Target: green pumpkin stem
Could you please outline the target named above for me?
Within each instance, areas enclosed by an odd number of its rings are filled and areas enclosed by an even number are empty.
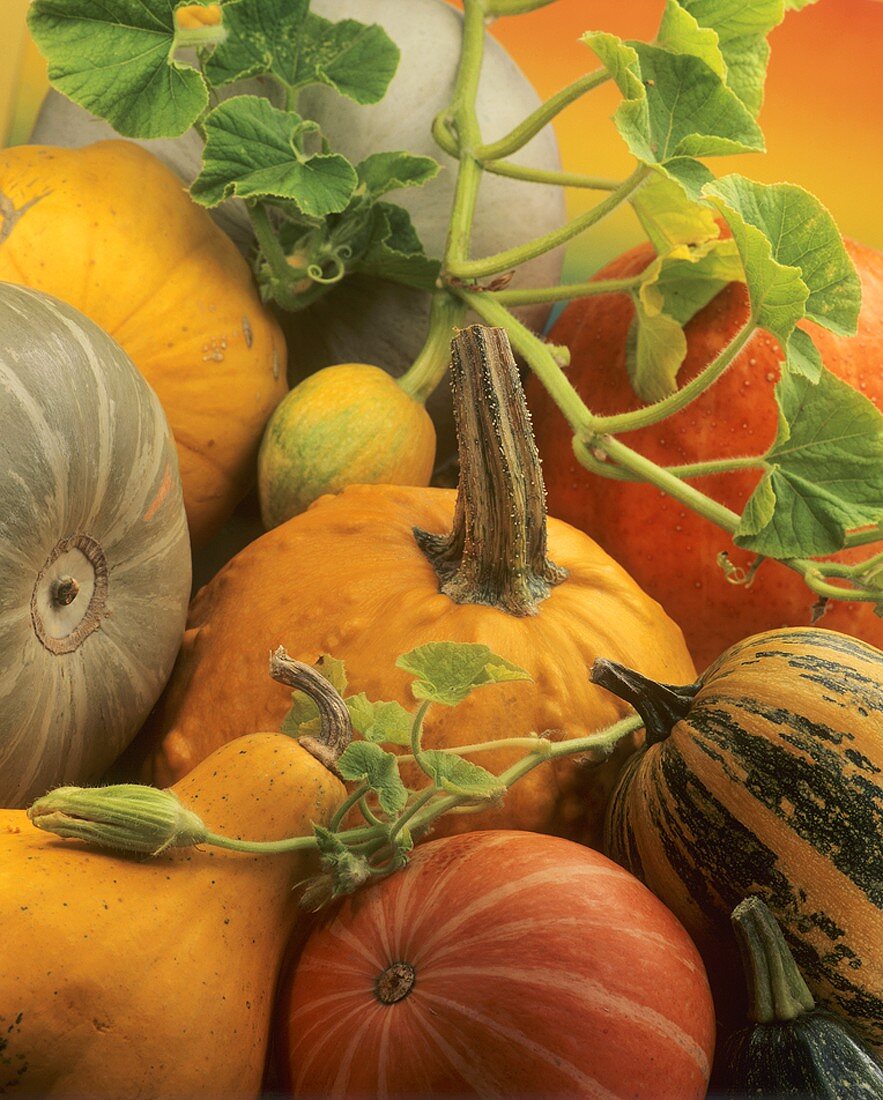
[[[523,389],[505,330],[474,325],[460,331],[452,342],[451,375],[460,464],[459,484],[453,526],[449,534],[433,534],[416,528],[413,536],[439,576],[440,590],[456,603],[488,604],[516,616],[536,615],[540,603],[568,574],[547,558],[545,489]]]
[[[352,727],[349,712],[344,700],[328,680],[314,667],[291,658],[281,645],[270,657],[270,675],[276,681],[308,695],[318,708],[320,717],[320,729],[317,736],[303,736],[298,739],[299,743],[331,771],[337,775],[337,761],[352,739]]]
[[[594,662],[590,676],[591,680],[633,706],[644,722],[647,745],[659,743],[668,737],[676,723],[688,715],[700,686],[699,682],[690,685],[680,686],[660,684],[631,669],[603,658],[599,658]]]
[[[815,1009],[815,1002],[785,940],[779,924],[765,903],[758,896],[750,896],[739,904],[731,915],[748,987],[750,1016],[757,1023],[785,1023]]]

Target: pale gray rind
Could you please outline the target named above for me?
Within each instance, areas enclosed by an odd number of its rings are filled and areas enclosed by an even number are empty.
[[[26,288],[0,283],[0,692],[0,806],[21,807],[57,784],[94,782],[134,737],[166,683],[183,635],[190,585],[189,541],[174,443],[158,399],[120,347],[104,332],[70,306]],[[101,545],[107,562],[106,608],[98,627],[71,653],[52,652],[40,639],[32,620],[32,599],[37,578],[59,541],[83,534]]]

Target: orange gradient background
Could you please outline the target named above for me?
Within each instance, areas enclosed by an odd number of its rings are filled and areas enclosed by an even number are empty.
[[[770,37],[772,49],[765,102],[759,120],[766,138],[768,153],[711,159],[708,163],[718,176],[734,170],[764,182],[785,180],[806,186],[830,209],[843,233],[883,250],[883,122],[883,4],[876,0],[821,0],[800,13],[790,13]],[[497,20],[491,30],[516,59],[541,96],[548,96],[597,64],[579,38],[585,30],[607,30],[626,38],[652,38],[658,25],[664,0],[560,0],[531,14]],[[46,82],[42,61],[26,35],[23,22],[28,0],[0,0],[0,142],[25,141]],[[630,159],[610,120],[618,101],[616,89],[607,84],[562,114],[555,124],[565,168],[602,176],[624,177],[631,169]],[[630,210],[623,209],[569,247],[566,278],[583,278],[642,236]],[[570,213],[580,212],[598,199],[598,194],[569,190]]]

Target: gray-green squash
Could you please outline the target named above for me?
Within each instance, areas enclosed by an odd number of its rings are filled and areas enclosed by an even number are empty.
[[[21,807],[56,784],[96,780],[136,733],[166,683],[182,637],[190,586],[189,542],[174,444],[158,399],[121,349],[109,336],[71,307],[36,291],[0,282],[0,807]]]

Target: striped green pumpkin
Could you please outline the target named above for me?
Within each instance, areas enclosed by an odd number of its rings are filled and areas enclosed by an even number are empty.
[[[755,636],[729,649],[691,689],[667,689],[610,665],[596,671],[595,679],[635,704],[646,720],[647,745],[626,764],[609,805],[605,841],[607,853],[641,879],[676,913],[703,951],[716,992],[732,1005],[739,1001],[738,986],[729,986],[734,949],[727,915],[747,894],[759,894],[773,911],[817,1001],[848,1020],[879,1052],[883,1047],[883,652],[845,635],[810,628],[773,631]]]

